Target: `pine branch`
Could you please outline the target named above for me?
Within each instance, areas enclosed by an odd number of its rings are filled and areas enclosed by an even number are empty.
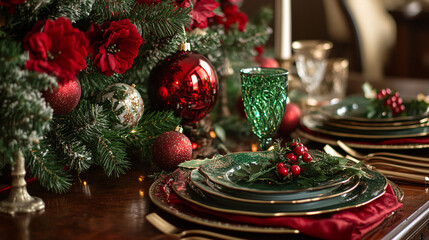
[[[104,109],[102,105],[93,104],[85,100],[81,100],[77,108],[70,114],[68,127],[67,131],[73,132],[77,134],[84,142],[90,142],[102,135],[102,130],[109,129],[112,123],[113,116],[109,116],[109,112]]]
[[[96,147],[96,151],[94,155],[97,163],[102,166],[107,175],[108,176],[112,176],[119,177],[120,174],[124,174],[126,170],[130,168],[130,162],[126,159],[126,155],[125,146],[122,142],[122,138],[114,133],[110,131],[106,131],[98,139]]]
[[[60,125],[57,127],[47,135],[51,142],[54,147],[56,154],[62,159],[66,160],[68,167],[72,170],[77,170],[78,174],[86,170],[90,167],[93,158],[92,153],[88,150],[86,145],[79,139],[77,135],[64,129],[67,128],[63,125]]]
[[[203,55],[206,55],[213,52],[218,51],[221,46],[220,36],[219,33],[213,31],[209,29],[207,29],[204,34],[191,34],[187,36],[188,41],[191,45],[192,52],[193,51],[195,51]]]
[[[175,35],[179,33],[183,33],[184,27],[185,26],[189,25],[191,19],[189,13],[192,10],[189,8],[179,8],[174,4],[168,1],[164,1],[166,2],[161,2],[155,5],[138,5],[133,9],[128,17],[134,23],[144,39],[146,39],[150,36],[154,36],[159,39],[170,38]]]
[[[17,5],[15,9],[14,14],[8,16],[7,21],[4,27],[6,33],[8,33],[8,37],[17,41],[21,42],[26,33],[31,29],[34,23],[40,20],[48,18],[49,10],[47,6],[51,2],[48,0],[29,0],[24,3]]]
[[[92,22],[96,22],[100,24],[107,20],[111,21],[116,20],[127,18],[128,15],[134,5],[135,1],[123,0],[108,1],[102,0],[96,0],[92,6],[92,10],[91,15]]]
[[[164,112],[151,112],[144,115],[143,116],[138,125],[132,132],[124,136],[125,140],[127,141],[127,145],[134,146],[142,150],[143,156],[151,156],[151,147],[155,139],[161,134],[167,131],[171,131],[175,129],[180,123],[180,119],[174,116],[174,112],[170,111]]]
[[[121,137],[125,131],[116,126],[116,118],[111,110],[101,105],[92,104],[85,100],[81,100],[77,109],[72,112],[68,121],[68,129],[63,132],[73,132],[73,136],[85,145],[85,146],[92,151],[93,163],[101,165],[108,176],[112,175],[117,176],[124,173],[129,166],[129,162],[126,158],[126,147]]]
[[[95,1],[96,0],[57,0],[52,2],[48,6],[49,11],[48,18],[52,19],[56,19],[59,17],[64,17],[69,19],[73,23],[75,23],[83,18],[88,18],[92,10],[92,7]]]
[[[261,26],[255,25],[248,23],[246,29],[246,31],[242,32],[235,28],[231,28],[227,35],[223,35],[222,41],[222,48],[228,52],[225,52],[230,58],[235,59],[240,59],[244,57],[249,57],[249,49],[253,49],[256,46],[264,44],[267,40],[272,31],[271,29],[265,26]]]
[[[37,177],[41,185],[45,187],[49,190],[52,190],[58,193],[62,193],[68,190],[72,183],[72,179],[70,175],[64,170],[64,165],[58,164],[62,161],[58,161],[58,157],[53,153],[51,147],[43,140],[41,144],[42,147],[35,149],[28,154],[26,154],[26,166],[29,167],[32,176]]]
[[[123,75],[115,74],[109,77],[99,73],[95,66],[93,65],[91,61],[87,61],[87,68],[79,73],[77,77],[81,85],[82,93],[82,99],[86,99],[88,98],[95,97],[109,85],[119,82],[123,79]]]
[[[0,151],[2,158],[0,161],[13,161],[13,154],[20,150],[24,152],[36,145],[43,135],[49,128],[49,122],[52,116],[52,109],[47,106],[39,91],[48,85],[52,85],[55,80],[45,75],[35,75],[23,69],[23,65],[27,60],[27,56],[19,53],[20,45],[8,39],[0,40],[0,61],[3,65],[0,69],[0,112],[2,116],[0,119],[1,140]]]

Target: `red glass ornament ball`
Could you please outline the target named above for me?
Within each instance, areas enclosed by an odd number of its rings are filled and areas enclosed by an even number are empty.
[[[45,100],[54,110],[54,115],[63,115],[68,113],[72,111],[76,107],[80,100],[81,94],[81,87],[80,83],[76,77],[74,80],[66,80],[58,82],[58,87],[52,91],[43,91],[42,96]]]
[[[218,81],[215,69],[208,59],[197,53],[186,51],[180,51],[167,58],[158,64],[151,72],[149,83],[151,105],[158,109],[164,110],[169,109],[174,110],[176,114],[182,118],[182,122],[186,124],[191,124],[197,122],[208,114],[214,106],[216,102],[218,91]]]
[[[259,67],[272,68],[278,68],[279,66],[279,64],[275,59],[267,57],[259,57],[257,61],[259,65]]]
[[[278,132],[279,136],[286,137],[296,130],[299,125],[299,124],[301,117],[301,110],[298,105],[297,105],[293,103],[288,103],[286,107],[286,108],[283,119],[279,127],[279,128]]]
[[[184,134],[176,131],[170,131],[162,134],[156,139],[153,145],[153,157],[155,162],[161,169],[171,171],[176,169],[177,165],[192,158],[192,144],[188,137]]]

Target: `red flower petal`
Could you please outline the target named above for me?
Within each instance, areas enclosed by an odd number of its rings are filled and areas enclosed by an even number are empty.
[[[207,19],[211,17],[215,16],[215,14],[212,10],[216,9],[219,5],[220,4],[213,0],[201,0],[199,1],[194,2],[194,7],[190,14],[192,17],[192,22],[193,20],[192,26],[195,27],[202,28],[206,28],[208,23]]]
[[[46,34],[42,33],[36,33],[34,34],[28,38],[28,45],[23,47],[27,50],[31,50],[31,54],[33,54],[35,58],[40,59],[47,60],[47,52],[51,50],[51,40]]]
[[[31,31],[27,33],[24,39],[24,48],[30,52],[30,58],[25,67],[30,70],[52,74],[62,79],[74,79],[77,73],[86,67],[85,57],[88,55],[88,42],[83,32],[73,28],[70,21],[65,18],[59,18],[55,21],[49,20],[38,21],[33,27]]]
[[[90,41],[91,58],[93,61],[95,66],[99,69],[101,73],[107,76],[112,75],[115,71],[120,74],[122,74],[132,66],[133,60],[137,57],[139,48],[144,41],[142,39],[135,26],[127,19],[122,19],[124,20],[103,23],[100,31],[97,30],[98,26],[90,26],[86,33]]]

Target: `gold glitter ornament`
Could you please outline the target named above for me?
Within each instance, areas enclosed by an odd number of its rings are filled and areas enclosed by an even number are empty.
[[[110,101],[112,108],[112,110],[117,118],[119,123],[117,126],[121,128],[134,127],[138,122],[143,114],[144,110],[144,103],[142,98],[140,94],[134,87],[124,83],[117,83],[108,86],[103,92],[102,101]]]

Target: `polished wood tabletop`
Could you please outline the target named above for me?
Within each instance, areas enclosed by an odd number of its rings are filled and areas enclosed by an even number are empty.
[[[164,235],[145,220],[145,215],[152,212],[156,212],[164,218],[181,229],[207,229],[228,234],[233,236],[251,239],[313,239],[309,237],[284,234],[254,234],[209,228],[183,221],[157,208],[150,200],[148,193],[149,188],[153,180],[149,176],[153,171],[152,164],[133,156],[133,167],[125,174],[118,178],[106,177],[101,169],[93,168],[80,175],[80,179],[76,179],[72,187],[67,193],[61,194],[50,192],[41,187],[36,181],[28,184],[28,190],[31,195],[42,198],[47,206],[44,212],[32,214],[21,214],[14,216],[0,215],[0,239],[10,240],[19,239],[25,240],[30,239],[175,239]],[[404,191],[403,207],[388,218],[378,227],[364,236],[364,239],[390,239],[403,233],[411,234],[417,234],[416,239],[420,239],[420,233],[427,237],[429,229],[428,215],[429,201],[429,190],[426,186],[402,182],[395,182]],[[386,84],[400,90],[402,95],[420,93],[429,94],[429,82],[414,80],[405,81],[398,79],[375,83],[376,86]],[[359,86],[362,80],[358,77],[351,76],[349,92],[357,91],[355,86]],[[0,194],[0,199],[6,198],[8,193],[4,192]],[[422,155],[429,155],[420,149]]]

